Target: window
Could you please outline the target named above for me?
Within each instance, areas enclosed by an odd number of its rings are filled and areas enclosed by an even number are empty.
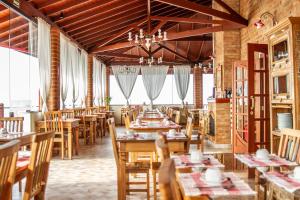
[[[4,103],[6,109],[6,113],[9,111],[14,111],[37,110],[39,101],[39,73],[38,60],[36,56],[37,27],[34,25],[29,23],[24,17],[20,16],[9,9],[0,4],[0,9],[7,9],[7,15],[5,20],[8,22],[6,28],[0,30],[1,41],[0,44],[0,57],[1,63],[0,72],[1,76],[0,83],[0,89],[1,93],[0,98],[0,103]]]
[[[174,77],[171,73],[165,77],[167,78],[166,79],[164,85],[160,94],[158,98],[154,100],[154,104],[181,104],[181,101],[178,96],[175,83]],[[143,84],[142,76],[140,74],[137,78],[136,82],[129,100],[130,105],[131,104],[142,104],[144,103],[149,104],[150,102]],[[112,74],[110,77],[110,95],[112,98],[111,104],[114,105],[124,105],[126,104],[126,100],[123,95],[116,81],[115,77]],[[190,80],[189,87],[187,95],[185,99],[189,104],[193,104],[193,76],[191,73],[190,78]]]
[[[207,105],[208,103],[207,99],[210,97],[212,97],[213,93],[214,85],[214,78],[213,74],[203,74],[203,105]]]

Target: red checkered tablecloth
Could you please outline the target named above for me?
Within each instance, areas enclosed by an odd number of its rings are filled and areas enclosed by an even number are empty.
[[[139,124],[135,124],[137,123],[133,121],[130,125],[130,129],[136,129],[140,128],[143,129],[147,128],[151,129],[155,128],[170,129],[177,129],[181,127],[181,126],[171,121],[169,121],[169,125],[166,125],[162,122],[142,122]]]
[[[211,185],[211,186],[206,183],[208,182],[204,180],[204,173],[197,172],[195,173],[186,173],[180,174],[178,175],[178,179],[179,183],[183,189],[184,194],[182,194],[186,197],[193,198],[203,196],[208,196],[212,198],[216,197],[237,196],[255,196],[256,192],[251,189],[250,186],[232,172],[223,173],[224,178],[230,178],[232,182],[232,187],[228,188],[224,188],[224,185],[227,180],[223,182],[221,186]]]
[[[189,155],[176,155],[171,157],[173,158],[173,159],[177,168],[193,167],[198,168],[213,168],[211,167],[218,168],[224,168],[224,165],[217,160],[213,155],[203,155],[203,159],[201,161],[195,162],[191,161],[191,156]]]
[[[289,174],[283,174],[279,172],[273,171],[269,172],[266,172],[264,175],[264,176],[268,181],[273,183],[280,187],[284,188],[286,190],[291,193],[295,192],[296,190],[300,189],[300,181],[292,178],[287,175]]]
[[[234,154],[235,158],[246,165],[251,168],[262,167],[271,167],[290,166],[295,166],[299,165],[295,162],[292,162],[287,160],[283,158],[281,158],[275,155],[271,155],[269,160],[268,161],[257,159],[254,155],[246,154]]]

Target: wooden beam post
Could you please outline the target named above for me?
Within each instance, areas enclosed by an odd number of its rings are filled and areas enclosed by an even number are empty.
[[[193,72],[194,72],[193,76],[194,82],[194,107],[197,108],[202,108],[203,106],[203,76],[202,69],[198,68],[199,67],[194,67]]]
[[[105,97],[111,96],[110,95],[110,72],[111,68],[108,64],[106,67],[106,77],[105,75],[106,79],[105,82],[106,80],[105,89]]]
[[[51,111],[55,111],[60,109],[60,30],[56,27],[52,26],[50,31],[51,47],[50,52],[51,50],[51,62],[50,91],[48,100],[47,105],[48,103],[48,110]]]
[[[87,80],[87,94],[86,107],[92,107],[93,105],[93,55],[89,54],[88,57],[88,64],[87,77],[88,75]]]

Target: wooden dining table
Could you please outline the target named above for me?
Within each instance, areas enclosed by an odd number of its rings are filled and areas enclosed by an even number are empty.
[[[80,116],[80,120],[84,120],[86,124],[88,124],[90,128],[90,136],[89,140],[90,144],[95,144],[96,134],[96,128],[97,118],[98,116],[94,114],[90,114],[92,115],[84,115]]]
[[[126,164],[128,161],[128,154],[134,152],[156,152],[155,140],[159,137],[159,133],[139,133],[133,137],[125,134],[118,134],[117,139],[118,144],[119,142],[119,151],[120,159],[119,157],[120,167],[118,170],[118,190],[120,190],[119,199],[126,200],[126,175],[125,177],[126,171]],[[179,152],[186,153],[188,145],[188,138],[180,136],[181,137],[168,137],[168,145],[171,152]]]
[[[19,140],[20,142],[20,146],[25,146],[30,145],[32,141],[32,137],[37,133],[35,132],[13,132],[15,133],[1,134],[0,135],[0,144],[6,143],[11,141],[14,140]]]
[[[71,161],[72,158],[73,148],[73,134],[75,137],[75,154],[78,155],[79,149],[79,125],[80,119],[73,119],[69,118],[69,119],[62,120],[63,122],[63,128],[67,130],[68,136],[68,157]],[[37,132],[41,132],[45,130],[45,121],[36,121],[35,127]]]
[[[162,121],[163,119],[168,118],[164,113],[163,115],[159,113],[152,114],[148,113],[142,114],[144,113],[140,113],[137,117],[137,119],[139,119],[143,121]]]
[[[129,129],[133,130],[137,132],[155,132],[159,131],[166,132],[172,129],[174,129],[178,132],[180,132],[181,128],[181,126],[177,124],[172,121],[169,121],[169,123],[167,126],[165,123],[158,121],[159,122],[153,121],[141,121],[139,124],[135,122],[137,121],[132,121],[130,124],[130,125]]]

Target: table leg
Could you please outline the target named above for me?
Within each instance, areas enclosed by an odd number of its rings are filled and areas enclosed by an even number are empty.
[[[75,154],[78,155],[79,149],[79,127],[76,127],[75,130],[75,142],[76,146],[75,150]]]
[[[73,148],[72,150],[73,145],[72,144],[73,140],[72,135],[73,137],[72,131],[72,127],[71,127],[69,128],[68,129],[68,156],[71,161],[72,157],[72,154],[73,150],[72,152]]]
[[[122,144],[121,142],[120,147],[120,163],[119,161],[120,167],[120,184],[118,190],[120,190],[120,199],[122,200],[126,200],[126,152],[124,151],[125,149],[125,144]]]
[[[93,144],[93,139],[94,131],[93,122],[90,121],[89,123],[90,127],[90,132],[89,143],[92,144]]]

